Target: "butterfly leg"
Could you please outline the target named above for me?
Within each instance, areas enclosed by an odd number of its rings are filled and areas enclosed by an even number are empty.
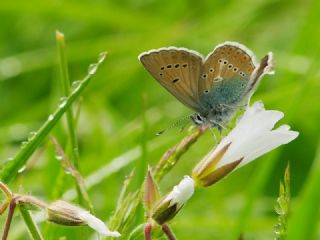
[[[248,104],[240,105],[231,106],[227,104],[220,104],[222,107],[227,108],[233,110],[240,109],[238,108],[245,109],[246,108]]]
[[[212,128],[209,128],[212,135],[214,139],[214,142],[217,143],[218,141],[216,136]]]

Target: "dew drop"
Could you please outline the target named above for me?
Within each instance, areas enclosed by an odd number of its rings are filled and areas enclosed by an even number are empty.
[[[279,215],[284,215],[285,213],[283,209],[279,206],[276,206],[275,208],[275,212]]]
[[[26,166],[25,164],[24,166],[19,169],[18,172],[18,173],[22,173],[24,170],[25,172]]]
[[[63,160],[63,157],[59,155],[57,155],[55,156],[56,160],[60,161]]]
[[[68,97],[61,97],[59,100],[60,102],[64,102],[67,98]]]
[[[32,140],[35,136],[36,136],[37,132],[30,132],[28,137],[28,141]]]
[[[81,82],[81,80],[76,80],[78,81],[73,81],[72,84],[73,89],[74,88],[78,86],[79,86],[79,85]],[[65,99],[64,98],[64,100],[65,100]]]
[[[51,114],[50,116],[49,114],[48,121],[52,121],[54,118],[55,117]]]
[[[99,64],[103,62],[105,60],[107,53],[106,52],[102,52],[102,54],[101,52],[98,58],[98,62]]]
[[[281,230],[282,226],[278,223],[274,226],[274,232],[276,235],[280,235],[281,234]]]
[[[59,104],[59,108],[62,108],[66,106],[67,101],[64,101]]]
[[[24,148],[28,143],[28,141],[23,141],[21,144],[21,148]]]
[[[95,74],[97,70],[98,65],[96,64],[90,64],[88,69],[88,73],[91,75]]]

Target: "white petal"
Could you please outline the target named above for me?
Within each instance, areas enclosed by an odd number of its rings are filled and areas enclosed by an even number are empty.
[[[215,154],[227,144],[231,142],[231,144],[221,160],[217,163],[217,168],[229,163],[236,161],[243,158],[242,162],[237,166],[240,167],[246,164],[267,152],[268,152],[281,145],[290,142],[298,136],[298,132],[290,131],[290,127],[288,125],[284,125],[274,130],[272,130],[274,126],[284,115],[281,111],[265,110],[262,102],[260,101],[255,103],[250,107],[248,107],[236,126],[218,145],[212,154]]]
[[[99,219],[88,212],[87,211],[83,211],[81,214],[81,215],[87,222],[88,226],[89,226],[96,231],[101,234],[105,236],[116,237],[120,237],[121,235],[119,232],[115,231],[110,231],[108,227],[106,226],[104,222]]]
[[[178,185],[174,186],[173,190],[168,194],[166,199],[172,202],[169,204],[172,205],[176,203],[179,205],[182,205],[186,203],[193,194],[194,192],[194,181],[191,177],[187,176],[184,176],[184,177]]]

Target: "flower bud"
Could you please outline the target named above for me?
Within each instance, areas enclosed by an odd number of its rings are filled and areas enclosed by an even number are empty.
[[[102,221],[91,214],[87,211],[81,208],[64,201],[59,200],[49,205],[47,209],[48,217],[48,221],[50,221],[61,225],[70,226],[78,226],[87,225],[99,233],[105,236],[116,237],[121,237],[120,233],[114,231],[110,231],[106,225]]]
[[[229,143],[220,149],[220,151],[215,152],[211,152],[207,155],[197,164],[193,170],[192,175],[198,186],[199,185],[205,187],[209,186],[213,184],[221,179],[228,174],[233,170],[239,165],[243,158],[240,158],[240,159],[227,164],[217,168],[217,164],[221,159],[228,149],[231,143]]]
[[[187,176],[185,176],[183,180],[177,185],[176,185],[170,193],[165,196],[156,204],[154,209],[153,212],[152,217],[158,224],[162,225],[175,217],[176,215],[188,200],[193,194],[194,190],[194,181],[191,177]]]
[[[146,214],[148,218],[149,218],[153,207],[160,197],[158,187],[153,177],[152,172],[149,168],[144,184],[144,205],[146,210]]]

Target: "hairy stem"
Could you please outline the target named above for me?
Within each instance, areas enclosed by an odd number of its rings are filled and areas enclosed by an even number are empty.
[[[203,134],[208,128],[209,127],[198,127],[196,131],[186,136],[181,142],[177,144],[173,147],[166,151],[160,160],[155,169],[153,173],[156,181],[160,181],[177,163],[180,159],[183,154],[188,151],[188,150]]]
[[[147,223],[144,228],[144,234],[145,240],[152,240],[152,227],[151,223]]]
[[[2,240],[7,240],[9,231],[11,224],[14,212],[16,205],[16,197],[15,197],[10,201],[8,215],[6,221],[4,231],[2,236]]]

